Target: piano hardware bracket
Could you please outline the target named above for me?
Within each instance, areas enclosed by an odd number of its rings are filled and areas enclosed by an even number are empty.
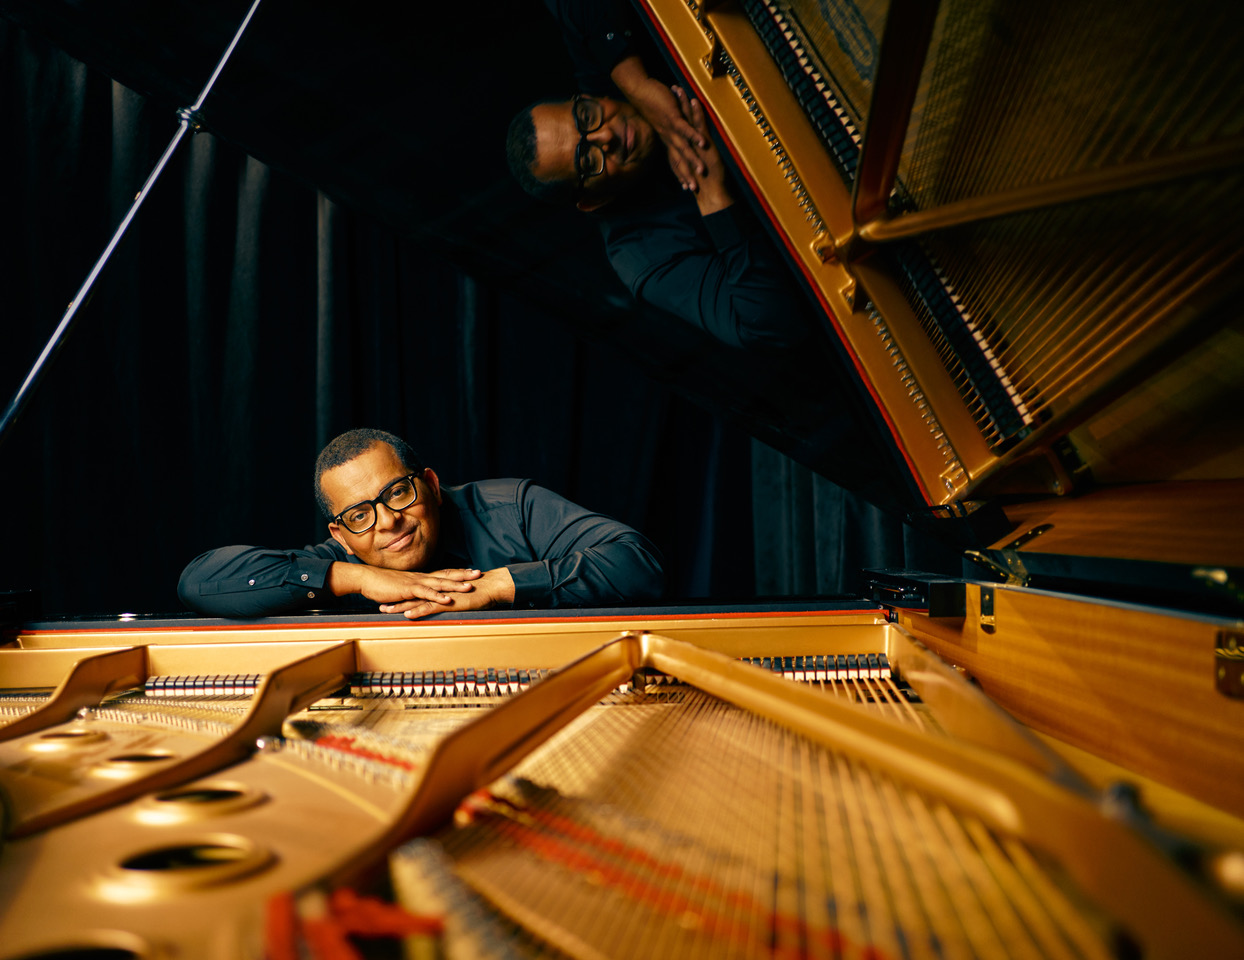
[[[701,63],[709,79],[716,79],[726,76],[728,68],[729,59],[722,44],[718,38],[710,33],[706,37],[710,43],[709,52],[702,58]]]
[[[1233,699],[1244,699],[1244,631],[1225,629],[1218,632],[1215,644],[1215,685],[1218,692]]]
[[[857,229],[836,237],[828,230],[819,230],[810,241],[811,252],[824,264],[836,263],[844,266],[857,259],[871,249],[871,245],[862,240]]]
[[[993,586],[982,586],[980,590],[979,613],[979,625],[984,633],[993,633],[996,628],[996,619],[994,609],[994,601],[995,595]]]
[[[192,132],[196,133],[200,131],[204,128],[204,116],[202,110],[192,107],[182,107],[176,110],[175,114],[180,122],[186,124]]]
[[[1031,528],[1018,536],[1006,544],[1003,548],[1004,551],[1015,551],[1053,528],[1053,523],[1044,523]]]
[[[844,241],[834,238],[828,231],[821,231],[816,234],[810,243],[811,254],[825,266],[836,268],[842,273],[836,291],[853,314],[862,305],[857,300],[859,291],[857,281],[847,268],[848,257],[844,254],[854,249],[854,241],[853,236]]]
[[[1011,586],[1025,587],[1029,585],[1030,576],[1017,552],[1013,550],[994,551],[994,555],[1001,555],[1003,562],[998,562],[994,557],[977,550],[966,550],[963,555],[968,559],[1004,578],[1006,585]]]

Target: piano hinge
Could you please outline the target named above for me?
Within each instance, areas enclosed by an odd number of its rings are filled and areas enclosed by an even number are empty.
[[[1017,552],[1009,550],[994,550],[989,554],[975,550],[966,550],[963,556],[1003,577],[1007,586],[1027,587],[1030,581],[1030,576]],[[1000,562],[995,557],[1002,558]]]
[[[1053,528],[1053,524],[1049,523],[1045,523],[1032,528],[1012,540],[1003,547],[1003,551],[1012,551],[1020,549],[1020,548]]]
[[[981,585],[980,590],[979,613],[979,626],[985,633],[993,633],[996,628],[996,621],[994,609],[995,592],[993,587],[988,585]]]
[[[1215,681],[1217,690],[1224,695],[1235,698],[1244,698],[1244,632],[1226,629],[1218,631],[1215,652]]]

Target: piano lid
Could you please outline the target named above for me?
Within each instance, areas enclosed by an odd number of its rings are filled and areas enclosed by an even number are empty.
[[[1098,534],[1077,507],[1080,538],[1055,537],[1070,554],[1189,564],[1192,544],[1201,563],[1239,567],[1244,477],[1244,323],[1238,303],[1244,283],[1244,66],[1238,58],[1244,14],[1211,0],[1178,10],[1157,2],[1111,7],[1060,4],[812,0],[640,1],[669,60],[706,104],[737,168],[813,297],[905,471],[914,499],[936,514],[963,515],[962,501],[1093,494],[1104,506]],[[993,545],[991,563],[1010,574],[1043,531],[1021,524]],[[1129,518],[1135,530],[1122,537],[1114,525]],[[1208,511],[1178,505],[1208,497]]]
[[[729,153],[822,312],[884,449],[862,475],[844,475],[840,425],[827,426],[840,398],[814,406],[796,403],[784,378],[698,344],[658,342],[643,360],[665,380],[679,379],[768,442],[838,481],[863,485],[882,502],[898,499],[936,528],[950,522],[1001,570],[1043,543],[1027,513],[976,524],[970,502],[1094,495],[1148,503],[1126,537],[1082,523],[1059,546],[1073,555],[1166,564],[1180,529],[1197,522],[1195,561],[1179,569],[1217,568],[1228,581],[1244,582],[1238,518],[1244,499],[1244,322],[1240,314],[1244,70],[1231,53],[1244,33],[1239,12],[1217,3],[1177,17],[1155,2],[1129,12],[944,3],[934,18],[927,4],[641,1],[659,42],[705,103]],[[538,5],[491,4],[464,39],[456,10],[421,6],[417,31],[336,4],[266,1],[203,111],[211,132],[442,251],[487,279],[547,303],[583,303],[584,290],[620,291],[601,264],[573,291],[551,266],[578,246],[596,249],[590,223],[520,197],[491,144],[518,105],[571,82],[559,36]],[[0,0],[0,13],[171,109],[190,103],[248,6],[125,1],[103,7],[58,0]],[[612,309],[608,292],[597,296],[593,317]]]
[[[849,390],[808,355],[768,358],[762,363],[665,317],[639,312],[603,256],[597,225],[576,211],[535,202],[514,183],[504,161],[503,135],[514,112],[533,100],[573,89],[573,72],[557,27],[539,2],[490,4],[464,28],[459,9],[444,4],[421,4],[410,29],[399,29],[393,20],[327,0],[264,0],[202,109],[205,130],[263,162],[322,191],[336,203],[377,219],[411,242],[501,290],[517,294],[570,324],[585,338],[610,344],[643,371],[787,455],[884,505],[903,501],[904,488],[870,455],[867,470],[844,471],[843,448],[871,450],[871,431],[859,431],[844,411],[852,401]],[[206,5],[184,1],[120,0],[104,7],[65,0],[0,0],[0,15],[148,98],[154,109],[168,109],[168,135],[176,129],[175,109],[191,105],[251,4],[246,0]]]

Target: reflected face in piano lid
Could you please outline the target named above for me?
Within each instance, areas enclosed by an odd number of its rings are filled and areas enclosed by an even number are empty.
[[[583,210],[596,209],[659,166],[651,162],[661,156],[655,148],[659,141],[652,127],[629,103],[606,97],[593,98],[602,108],[602,119],[598,128],[582,135],[576,127],[571,99],[561,103],[542,103],[533,107],[531,114],[536,136],[536,159],[530,170],[537,179],[548,182],[579,180],[574,157],[581,138],[604,155],[604,171],[586,179],[577,205]]]
[[[391,510],[383,502],[375,505],[376,521],[374,526],[360,534],[353,533],[336,523],[328,523],[330,533],[347,551],[369,565],[400,570],[427,570],[436,550],[439,532],[441,495],[438,476],[430,468],[415,476],[416,501],[401,510]],[[386,487],[408,475],[410,471],[389,445],[378,442],[358,457],[323,473],[321,482],[323,491],[336,513],[352,505],[377,498]]]

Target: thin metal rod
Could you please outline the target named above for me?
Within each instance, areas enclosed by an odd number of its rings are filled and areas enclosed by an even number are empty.
[[[180,118],[179,127],[137,195],[110,241],[70,303],[64,315],[26,377],[0,418],[0,447],[49,366],[54,355],[64,343],[81,306],[86,302],[91,289],[149,193],[185,135],[198,121],[197,114],[238,43],[262,0],[254,0],[246,15],[193,106],[177,111]]]

